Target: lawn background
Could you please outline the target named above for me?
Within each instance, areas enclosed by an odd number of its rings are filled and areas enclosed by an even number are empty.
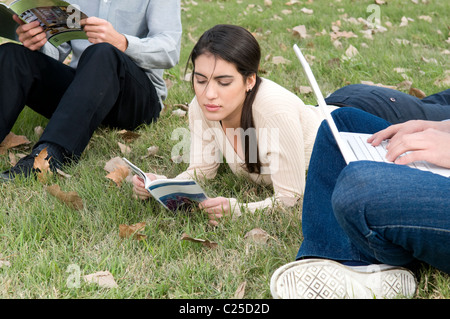
[[[214,228],[208,226],[206,217],[199,211],[176,215],[166,211],[156,204],[133,199],[130,183],[124,183],[119,187],[106,178],[105,163],[116,156],[123,156],[118,143],[126,143],[132,150],[126,156],[145,170],[172,177],[184,170],[188,163],[175,163],[171,160],[172,150],[182,137],[171,139],[172,132],[186,132],[188,119],[171,113],[193,98],[189,82],[185,81],[185,70],[187,59],[196,39],[207,29],[218,23],[238,24],[248,29],[256,36],[262,48],[261,74],[296,93],[307,103],[315,104],[314,95],[300,93],[300,87],[309,85],[291,48],[297,42],[312,63],[312,68],[325,95],[345,85],[365,81],[395,86],[408,79],[413,87],[429,94],[448,88],[449,64],[449,23],[450,3],[446,0],[431,1],[411,0],[386,1],[371,11],[367,11],[376,1],[302,1],[274,0],[270,3],[262,0],[196,1],[182,1],[183,39],[179,65],[166,72],[166,80],[171,86],[165,109],[157,123],[139,129],[140,138],[127,144],[114,129],[101,128],[95,133],[79,164],[65,170],[71,178],[58,177],[53,182],[63,190],[77,192],[84,202],[83,210],[71,209],[49,194],[42,182],[20,180],[10,184],[0,184],[0,260],[4,264],[0,269],[0,298],[234,298],[270,298],[269,279],[277,267],[293,260],[301,242],[301,205],[291,209],[269,209],[240,217],[238,222],[226,221]],[[222,164],[219,176],[204,187],[211,196],[236,197],[244,201],[263,199],[271,194],[271,189],[258,186],[231,174],[230,170]],[[418,299],[449,298],[450,276],[425,266],[419,273]],[[45,127],[47,120],[26,108],[12,132],[25,135],[34,143],[38,139],[34,129],[38,126]],[[119,238],[119,225],[146,222],[145,241]],[[82,276],[109,270],[119,288],[104,288],[83,282]],[[364,23],[355,24],[353,18],[369,19],[374,12],[379,12],[380,23],[387,31],[374,33],[371,39],[364,37]],[[243,238],[253,228],[261,228],[269,234],[268,243],[262,244]],[[357,37],[339,38],[342,48],[332,43],[330,33],[337,25],[340,31],[352,31]],[[181,239],[182,233],[218,243],[217,248],[213,249]],[[305,25],[309,37],[301,38],[292,31],[298,25]],[[159,146],[158,156],[146,157],[148,146]],[[0,168],[7,169],[10,165],[9,155],[1,155]],[[349,60],[344,58],[351,44],[359,53]],[[13,149],[14,154],[28,152],[29,146]],[[274,57],[283,57],[286,61],[280,64],[274,63]],[[401,26],[403,16],[408,20],[407,26]],[[81,280],[74,286],[73,281],[79,274]]]

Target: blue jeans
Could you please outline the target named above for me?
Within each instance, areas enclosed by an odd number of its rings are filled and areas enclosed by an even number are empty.
[[[400,165],[365,161],[355,162],[346,165],[330,131],[325,121],[319,129],[309,167],[303,205],[302,218],[303,241],[296,258],[315,257],[344,261],[359,261],[367,263],[383,263],[402,266],[418,261],[424,262],[450,274],[450,195],[450,179],[441,176]],[[332,112],[338,128],[343,131],[373,133],[389,126],[388,122],[365,112],[352,108],[342,108]]]
[[[353,84],[338,89],[325,99],[327,104],[331,104],[339,106],[349,106],[357,108],[382,118],[393,124],[399,123],[414,119],[433,120],[439,120],[450,119],[450,89],[445,90],[421,99],[399,91],[387,88],[361,84]]]

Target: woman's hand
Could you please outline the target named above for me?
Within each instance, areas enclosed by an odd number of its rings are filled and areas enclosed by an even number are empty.
[[[136,175],[134,175],[132,179],[133,187],[133,191],[135,195],[139,198],[143,200],[150,198],[150,193],[145,189],[144,182],[141,178]],[[146,176],[152,181],[156,179],[155,175],[150,173],[146,173]]]
[[[26,23],[20,19],[17,15],[13,15],[13,19],[20,25],[16,30],[16,33],[20,42],[27,48],[33,51],[39,50],[47,41],[46,35],[43,28],[40,25],[39,21],[34,21],[30,23]]]
[[[124,52],[127,48],[128,44],[126,37],[122,34],[115,30],[111,23],[103,19],[95,17],[90,17],[79,21],[82,27],[88,38],[89,42],[96,44],[97,43],[109,43]]]
[[[391,126],[381,131],[376,133],[367,140],[375,146],[380,144],[384,139],[390,139],[387,147],[387,151],[386,159],[395,163],[404,165],[416,161],[427,161],[434,164],[445,167],[450,167],[450,134],[449,132],[450,122],[440,122],[416,120]]]
[[[221,197],[217,197],[215,198],[210,198],[205,200],[199,204],[199,207],[207,212],[209,220],[209,224],[213,226],[217,226],[219,222],[218,220],[225,216],[229,216],[234,208],[231,207],[230,200],[229,198]]]

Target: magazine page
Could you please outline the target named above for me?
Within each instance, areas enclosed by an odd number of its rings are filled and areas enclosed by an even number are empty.
[[[144,181],[144,185],[147,190],[150,186],[151,181],[145,174],[141,169],[132,163],[127,159],[124,156],[123,158],[124,162],[129,166],[134,173]]]
[[[79,25],[79,21],[87,17],[84,13],[80,12],[76,7],[67,2],[58,0],[19,0],[12,3],[9,7],[24,21],[28,23],[38,20],[46,33],[48,41],[56,47],[65,42],[75,39],[87,39],[87,36]]]
[[[163,206],[172,211],[182,208],[184,206],[190,206],[194,202],[201,202],[207,199],[207,197],[202,188],[193,180],[185,180],[164,179],[153,181],[148,189],[152,196],[160,202]]]
[[[196,181],[192,180],[164,179],[159,179],[152,181],[148,178],[142,170],[127,159],[123,157],[124,162],[130,167],[132,171],[144,181],[145,188],[149,191],[152,196],[166,208],[172,211],[191,205],[194,202],[200,202],[207,199],[207,196],[203,190]]]

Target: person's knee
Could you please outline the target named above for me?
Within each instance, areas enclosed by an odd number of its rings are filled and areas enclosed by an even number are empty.
[[[3,58],[9,58],[13,59],[17,58],[18,55],[23,53],[27,49],[23,46],[19,44],[15,43],[7,42],[9,43],[2,44],[0,47],[0,57]]]
[[[120,58],[120,51],[112,45],[108,43],[97,43],[99,44],[94,44],[86,48],[85,50],[80,58],[80,64],[87,63],[93,63],[96,65],[101,65],[101,63],[109,61],[118,61]]]
[[[347,221],[352,218],[360,212],[363,212],[365,206],[373,197],[372,191],[374,187],[373,183],[376,183],[376,172],[378,169],[375,162],[357,161],[359,162],[353,162],[346,166],[340,174],[335,186],[332,196],[332,205],[335,216],[338,221]]]

